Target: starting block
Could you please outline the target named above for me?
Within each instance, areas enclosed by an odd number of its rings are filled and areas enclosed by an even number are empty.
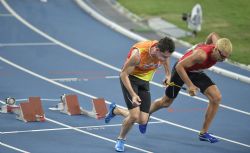
[[[6,104],[0,107],[0,112],[3,113],[15,113],[19,108],[19,106],[15,104],[15,99],[10,97],[9,97],[7,98],[6,98],[5,102]]]
[[[16,115],[16,111],[17,113],[20,108],[20,106],[16,105],[11,105],[7,104],[2,106],[1,107],[0,112],[3,113],[15,113]]]
[[[96,99],[92,99],[92,111],[88,111],[82,108],[81,109],[81,114],[82,114],[98,119],[104,118],[108,111],[106,105],[105,100],[103,98],[100,98]]]
[[[12,105],[7,103],[1,107],[1,112],[4,113],[13,113],[17,115],[16,118],[25,122],[44,121],[45,121],[45,115],[43,110],[41,101],[40,97],[29,97],[29,98],[28,102],[22,102],[18,105],[12,104]]]
[[[69,115],[80,115],[81,113],[80,105],[79,105],[78,101],[78,97],[75,95],[63,95],[61,98],[62,102],[58,104],[58,107],[63,109],[59,110],[63,113],[65,113]]]
[[[63,94],[65,95],[61,96],[61,101],[62,102],[58,103],[57,108],[49,108],[52,110],[58,110],[63,113],[70,115],[86,115],[90,117],[92,117],[98,119],[104,118],[107,112],[108,112],[105,102],[106,101],[102,98],[93,99],[92,102],[92,107],[93,107],[92,111],[90,111],[86,110],[81,107],[80,106],[78,100],[77,95],[67,95]]]

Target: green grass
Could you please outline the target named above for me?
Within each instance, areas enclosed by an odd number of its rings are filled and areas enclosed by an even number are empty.
[[[237,62],[245,64],[250,65],[250,2],[246,0],[187,0],[128,0],[119,0],[117,1],[132,12],[145,19],[151,18],[152,17],[159,16],[166,20],[175,24],[179,27],[183,29],[188,30],[185,22],[181,20],[182,13],[186,12],[190,13],[192,8],[198,1],[201,5],[203,10],[203,18],[202,31],[198,33],[198,36],[194,38],[192,37],[186,37],[182,39],[191,43],[194,44],[205,40],[206,36],[211,32],[217,32],[221,37],[225,37],[229,38],[232,42],[233,46],[233,53],[230,59]]]

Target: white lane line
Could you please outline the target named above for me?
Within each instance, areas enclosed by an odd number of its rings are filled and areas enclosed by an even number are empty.
[[[13,15],[11,14],[4,14],[6,13],[2,14],[0,12],[0,17],[13,17]]]
[[[70,128],[52,128],[48,129],[42,129],[30,130],[14,131],[2,132],[2,134],[12,134],[27,133],[41,132],[52,131],[56,131],[69,130],[73,130]],[[123,124],[104,124],[106,125],[91,126],[75,127],[73,127],[79,129],[94,130],[103,130],[107,127],[119,127]],[[158,124],[163,122],[157,121],[153,122],[148,122],[148,124]]]
[[[53,99],[45,98],[41,98],[42,101],[54,101],[58,102],[62,100],[60,99]],[[24,99],[15,99],[16,103],[17,102],[27,101],[29,99],[26,98],[22,98]]]
[[[101,77],[87,78],[54,78],[50,80],[61,82],[74,82],[87,81],[99,79],[117,79],[120,77],[118,76],[99,76]]]
[[[45,77],[29,70],[14,63],[0,56],[0,60],[7,64],[8,64],[18,69],[31,75],[41,79],[50,83],[58,86],[72,91],[81,95],[91,98],[98,98],[94,96],[79,90],[73,88],[62,84]],[[171,125],[185,129],[191,131],[198,133],[199,131],[182,125],[171,122],[158,118],[151,116],[151,118],[155,119],[155,120],[163,122]],[[236,144],[247,147],[249,148],[250,146],[250,145],[249,145],[239,142],[225,138],[217,136],[216,136],[223,140]],[[66,125],[62,123],[58,124],[60,123],[56,121],[54,121],[50,119],[50,120],[57,124],[61,125],[65,127],[69,127],[71,126]],[[71,128],[78,131],[80,129],[78,129],[71,127]],[[107,141],[113,142],[115,142],[114,141],[110,139]],[[106,101],[105,102],[109,104],[112,102]],[[119,107],[124,108],[126,107],[119,106]],[[108,138],[102,138],[105,140]],[[86,131],[85,131],[82,133],[86,133]],[[92,133],[88,135],[93,135]],[[100,137],[99,135],[98,138]]]
[[[89,78],[55,78],[50,80],[61,82],[74,82],[85,81],[89,81]]]
[[[57,44],[49,42],[43,42],[39,43],[2,43],[1,42],[0,47],[16,47],[19,46],[17,47],[24,46],[46,46],[57,45]]]
[[[118,76],[106,76],[103,78],[108,79],[118,79],[120,77]]]
[[[53,99],[45,98],[41,98],[42,101],[54,101],[59,102],[62,100],[60,99]],[[29,100],[26,98],[21,98],[23,99],[15,99],[16,102],[21,102]],[[5,104],[5,101],[0,100],[0,104],[1,103]]]
[[[30,153],[30,152],[20,149],[10,145],[0,142],[0,145],[14,150],[19,152],[26,153]]]
[[[35,27],[25,20],[14,11],[5,1],[6,0],[1,0],[2,3],[6,9],[22,23],[28,27],[32,30],[37,33],[58,45],[66,49],[71,52],[76,54],[80,56],[90,60],[94,62],[109,68],[116,71],[120,72],[121,70],[118,68],[106,63],[99,60],[81,52],[80,51],[73,48],[48,35]],[[235,111],[244,114],[249,115],[250,117],[250,112],[248,112],[237,109],[225,105],[221,105],[219,106],[233,111]],[[196,97],[192,97],[192,98],[203,101],[208,103],[208,100],[198,97],[194,96]],[[159,87],[163,87],[164,86],[160,84],[152,81],[150,83]],[[190,97],[187,93],[181,92],[179,93],[181,94]]]

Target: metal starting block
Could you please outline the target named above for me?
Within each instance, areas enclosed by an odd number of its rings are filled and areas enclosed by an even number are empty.
[[[15,113],[15,115],[17,111],[18,112],[20,108],[20,106],[16,105],[12,105],[6,104],[2,106],[1,107],[0,112],[3,113]]]
[[[1,106],[1,112],[4,113],[12,113],[16,114],[16,118],[25,122],[29,122],[40,121],[42,122],[45,121],[45,115],[43,110],[41,101],[40,97],[29,97],[29,98],[28,102],[22,102],[18,105],[15,105],[15,103],[11,104],[7,102],[7,98],[6,101],[6,105]]]
[[[19,108],[19,106],[14,103],[16,102],[14,98],[9,97],[5,99],[5,103],[7,104],[1,106],[0,108],[0,112],[3,113],[15,113]]]
[[[57,108],[49,108],[52,110],[58,110],[63,113],[70,115],[81,115],[81,114],[98,119],[104,118],[107,112],[107,108],[105,102],[106,101],[102,98],[94,99],[92,100],[92,104],[93,108],[92,111],[90,111],[86,110],[81,107],[80,106],[78,100],[77,95],[65,95],[65,94],[61,96],[61,101],[62,102],[58,103]]]

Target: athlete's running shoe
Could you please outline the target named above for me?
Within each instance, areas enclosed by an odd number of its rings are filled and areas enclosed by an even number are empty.
[[[200,133],[199,136],[200,141],[207,141],[211,143],[215,143],[219,141],[218,139],[213,136],[209,133],[205,132],[206,133],[201,134],[203,133]]]
[[[109,107],[109,110],[105,117],[105,123],[109,123],[111,119],[115,117],[117,115],[113,114],[113,110],[116,108],[116,104],[115,103],[111,103]]]
[[[147,126],[148,123],[144,124],[139,124],[139,131],[143,134],[147,133],[146,132]]]
[[[115,150],[118,152],[124,152],[125,148],[124,146],[125,144],[125,140],[121,139],[117,139],[115,147]]]
[[[147,133],[146,132],[147,126],[150,119],[150,115],[149,114],[148,119],[146,124],[139,124],[139,131],[143,134]]]

